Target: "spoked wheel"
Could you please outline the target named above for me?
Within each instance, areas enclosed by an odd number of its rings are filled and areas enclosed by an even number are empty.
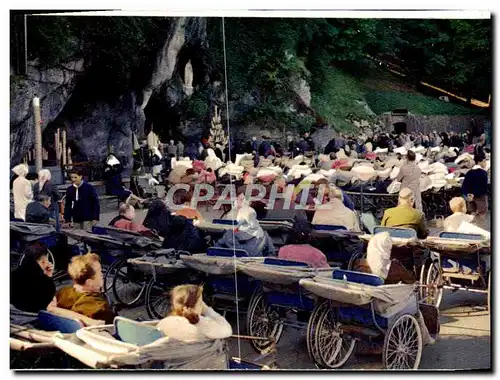
[[[491,314],[491,270],[488,275],[488,279],[487,300],[487,309],[490,316]]]
[[[262,338],[274,338],[275,343],[278,343],[283,331],[284,326],[280,322],[280,316],[277,308],[267,305],[261,293],[260,293],[255,296],[247,314],[247,326],[249,335]],[[271,340],[251,340],[252,347],[258,352],[260,352],[268,348],[272,344]]]
[[[316,333],[316,346],[320,362],[318,363],[322,368],[333,369],[341,367],[350,357],[354,350],[356,342],[355,339],[350,336],[343,334],[339,327],[339,323],[335,319],[335,308],[326,308],[319,318],[318,327]]]
[[[104,276],[104,280],[103,287],[105,293],[110,294],[108,293],[112,290],[113,280],[116,274],[116,269],[118,265],[121,265],[122,260],[116,260],[110,265],[108,267],[105,272]]]
[[[423,295],[422,299],[427,303],[433,305],[438,309],[442,300],[443,292],[443,287],[442,289],[443,281],[442,276],[441,269],[438,262],[434,260],[430,265],[427,271],[426,286],[423,290]]]
[[[358,260],[363,258],[364,257],[364,253],[360,252],[353,254],[350,259],[348,265],[347,270],[353,270],[354,266],[354,263]]]
[[[147,312],[149,317],[153,319],[161,319],[167,316],[170,310],[170,300],[169,291],[171,288],[171,286],[159,280],[160,279],[151,278],[146,287],[145,293],[146,305]]]
[[[421,358],[423,345],[421,329],[415,317],[409,314],[405,314],[397,318],[388,331],[385,337],[383,352],[383,361],[385,369],[414,370],[418,369]]]
[[[144,274],[134,269],[132,265],[128,264],[126,259],[125,259],[116,264],[115,270],[115,274],[113,279],[112,288],[113,293],[117,302],[123,306],[130,307],[136,304],[141,299],[146,287],[146,280]]]
[[[329,301],[323,301],[316,306],[308,322],[306,340],[307,348],[309,356],[317,367],[320,360],[318,350],[318,346],[316,340],[316,333],[318,326],[319,319],[329,305]]]
[[[427,278],[428,266],[427,268],[426,262],[424,262],[421,267],[420,271],[419,282],[421,286],[419,292],[419,297],[422,301],[426,296],[426,292],[424,286],[422,286],[426,284]],[[433,265],[432,263],[428,265],[430,266],[429,267]]]

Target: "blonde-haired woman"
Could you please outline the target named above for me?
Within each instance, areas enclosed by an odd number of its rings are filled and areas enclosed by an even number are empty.
[[[461,223],[464,222],[472,223],[474,216],[467,214],[467,209],[465,200],[461,197],[454,197],[449,201],[450,208],[453,214],[447,217],[444,221],[443,225],[444,231],[449,232],[456,232],[460,226]]]
[[[19,164],[11,170],[18,176],[13,182],[14,212],[14,218],[19,219],[25,220],[26,208],[29,203],[33,201],[33,195],[32,186],[30,181],[26,179],[26,175],[28,174],[29,170],[28,166],[24,164]]]
[[[170,338],[184,342],[198,342],[216,339],[224,339],[232,336],[232,328],[225,318],[206,305],[203,299],[203,287],[196,285],[181,285],[174,288],[171,292],[171,314],[158,323],[157,328]]]

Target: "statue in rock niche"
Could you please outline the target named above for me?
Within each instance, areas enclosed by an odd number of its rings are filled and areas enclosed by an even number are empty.
[[[184,89],[185,93],[189,96],[193,93],[193,70],[192,66],[191,61],[188,61],[185,67],[184,78]]]

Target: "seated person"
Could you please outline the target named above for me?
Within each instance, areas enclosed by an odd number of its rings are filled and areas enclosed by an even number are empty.
[[[398,260],[392,259],[391,261],[392,241],[388,232],[384,232],[374,235],[369,241],[367,249],[367,258],[365,259],[357,260],[354,264],[353,270],[366,273],[370,273],[378,276],[385,280],[385,284],[396,284],[400,282],[411,284],[415,283],[415,279],[412,272],[408,271]]]
[[[10,282],[10,303],[20,310],[36,313],[41,310],[45,310],[54,299],[56,292],[56,288],[52,279],[53,273],[53,265],[49,262],[47,254],[47,247],[43,244],[38,242],[28,243],[24,253],[24,257],[20,266],[15,271],[11,273]]]
[[[247,205],[242,205],[238,210],[236,219],[238,223],[238,227],[234,230],[227,230],[218,242],[214,245],[217,247],[232,248],[245,250],[250,257],[259,257],[276,256],[273,243],[267,232],[260,227],[255,210]]]
[[[92,319],[101,320],[108,324],[112,323],[115,316],[105,296],[102,292],[103,282],[103,275],[99,256],[93,253],[73,257],[68,267],[68,273],[73,282],[73,285],[64,287],[59,290],[56,295],[57,307],[81,314]]]
[[[327,197],[328,201],[324,204],[319,205],[314,214],[312,224],[327,225],[337,225],[346,227],[348,230],[356,232],[361,231],[356,213],[344,205],[343,200],[343,195],[341,190],[335,186],[331,185],[328,189]]]
[[[425,239],[429,234],[425,221],[424,212],[414,209],[415,197],[413,191],[408,188],[404,188],[400,190],[399,195],[398,206],[385,210],[381,223],[382,226],[392,227],[411,228],[415,230],[419,239]]]
[[[199,342],[216,339],[224,339],[232,336],[232,328],[225,318],[206,305],[202,298],[203,290],[202,286],[192,285],[181,285],[175,287],[171,292],[171,314],[158,323],[157,328],[170,338],[184,342]]]
[[[183,189],[177,191],[174,195],[174,204],[182,206],[182,208],[174,212],[174,215],[182,216],[188,219],[193,220],[203,221],[203,217],[198,210],[191,207],[192,197],[191,193]]]
[[[295,222],[302,221],[308,222],[307,216],[304,210],[296,208],[297,204],[291,200],[291,196],[290,191],[287,191],[287,186],[286,181],[282,178],[278,177],[273,184],[276,186],[277,195],[272,206],[267,208],[266,218],[283,219],[291,219]],[[290,196],[288,199],[281,197],[286,196]]]
[[[132,205],[125,203],[121,203],[119,207],[119,215],[110,221],[109,226],[125,230],[133,231],[138,232],[147,236],[154,236],[153,232],[141,224],[135,223],[133,221],[135,218],[135,209]]]
[[[31,202],[27,205],[26,212],[26,222],[29,223],[52,224],[55,225],[55,219],[52,218],[52,212],[50,208],[51,204],[51,198],[44,194],[39,194],[35,201]]]
[[[314,268],[330,268],[325,255],[321,251],[310,244],[312,239],[311,230],[308,224],[299,222],[295,225],[294,229],[287,239],[287,243],[279,249],[278,258],[296,261],[305,263]]]
[[[127,189],[124,185],[121,175],[121,171],[122,169],[121,164],[117,164],[111,167],[109,163],[105,170],[105,175],[106,195],[112,195],[117,196],[120,201],[131,204],[135,204],[138,202],[142,204],[145,200],[134,195],[131,190]],[[112,154],[110,159],[117,159]]]
[[[449,201],[450,208],[453,214],[447,217],[444,221],[443,225],[444,231],[449,232],[456,232],[462,222],[472,223],[474,216],[467,214],[467,209],[465,200],[461,197],[454,197]]]

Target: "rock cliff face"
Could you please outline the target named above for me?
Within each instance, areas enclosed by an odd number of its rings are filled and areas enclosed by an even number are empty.
[[[13,164],[18,163],[34,142],[34,123],[32,109],[32,99],[36,95],[41,99],[42,129],[46,128],[48,124],[55,120],[69,99],[76,85],[77,76],[84,72],[84,60],[78,60],[61,66],[42,70],[36,67],[36,62],[29,62],[27,75],[25,79],[21,79],[15,76],[11,76],[10,93],[10,137],[11,149],[10,156]]]
[[[145,109],[153,99],[173,107],[181,103],[186,96],[183,80],[183,70],[189,59],[189,48],[194,46],[198,49],[207,48],[206,20],[201,18],[186,17],[173,19],[169,30],[164,37],[166,41],[158,52],[150,74],[150,78],[144,88],[137,90],[129,89],[112,101],[81,105],[71,101],[78,90],[78,81],[85,81],[85,71],[88,67],[83,59],[63,65],[46,69],[38,68],[36,62],[29,62],[26,78],[11,76],[10,96],[11,100],[10,119],[11,165],[18,164],[34,143],[34,125],[31,104],[34,95],[40,96],[44,147],[53,147],[53,133],[56,128],[66,128],[68,144],[74,146],[80,159],[84,158],[99,161],[105,159],[110,147],[126,166],[131,166],[132,148],[132,133],[143,136],[146,118]],[[71,103],[71,113],[67,110]]]

